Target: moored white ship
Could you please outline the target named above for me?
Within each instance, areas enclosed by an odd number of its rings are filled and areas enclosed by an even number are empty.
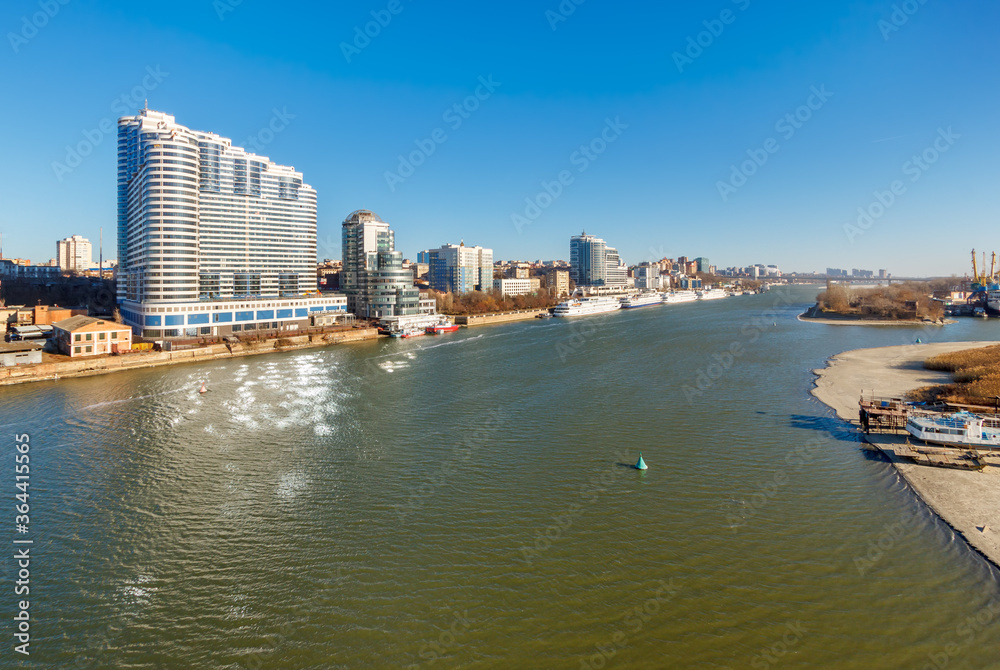
[[[568,317],[589,315],[609,312],[621,309],[621,303],[619,299],[614,297],[586,297],[580,298],[572,299],[559,304],[553,310],[553,316],[558,317]]]
[[[696,293],[692,291],[677,291],[663,294],[663,302],[667,304],[680,303],[696,301],[698,297]]]
[[[907,418],[906,431],[914,437],[929,443],[968,448],[993,448],[1000,449],[1000,420],[993,418],[987,418],[967,412],[959,412],[942,416],[924,415],[912,415]]]
[[[699,292],[697,296],[699,300],[714,300],[728,297],[728,293],[724,290],[720,289],[710,289]]]
[[[622,308],[628,309],[661,304],[663,303],[663,298],[661,294],[657,293],[643,293],[630,296],[622,301]]]

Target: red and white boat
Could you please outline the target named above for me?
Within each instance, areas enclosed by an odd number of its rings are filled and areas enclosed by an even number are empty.
[[[407,328],[402,331],[401,336],[403,338],[407,338],[421,336],[425,335],[425,331],[419,328]]]
[[[437,335],[445,333],[455,332],[459,330],[459,326],[449,321],[445,320],[437,324],[435,324],[426,328],[426,334]]]

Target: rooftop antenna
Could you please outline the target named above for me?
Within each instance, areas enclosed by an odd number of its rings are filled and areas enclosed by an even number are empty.
[[[147,112],[148,110],[148,98],[146,98],[144,102],[144,108]]]
[[[99,279],[103,279],[103,227],[100,227],[99,230],[100,231],[99,236]]]

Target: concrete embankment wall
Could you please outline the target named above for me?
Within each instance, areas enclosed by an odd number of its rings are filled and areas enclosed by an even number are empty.
[[[127,370],[190,362],[201,362],[235,357],[330,346],[331,345],[375,339],[378,335],[377,330],[372,328],[364,328],[324,334],[319,333],[282,338],[280,347],[277,340],[267,340],[260,342],[236,343],[231,345],[219,344],[170,352],[147,352],[95,358],[78,358],[27,366],[0,368],[0,385],[73,377],[89,376]]]
[[[465,325],[470,327],[495,324],[516,321],[532,319],[538,314],[546,310],[534,309],[532,310],[525,310],[492,314],[461,316],[455,317],[455,323],[459,325]]]

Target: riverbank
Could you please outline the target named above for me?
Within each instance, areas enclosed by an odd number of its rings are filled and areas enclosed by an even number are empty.
[[[40,381],[107,374],[127,370],[208,361],[238,357],[324,347],[340,344],[376,339],[379,335],[376,328],[361,328],[325,334],[318,333],[257,342],[239,342],[228,345],[220,344],[169,352],[142,352],[116,356],[70,359],[27,366],[0,368],[0,386]]]
[[[991,465],[982,472],[955,470],[918,465],[906,459],[893,455],[892,446],[906,442],[904,435],[873,434],[865,436],[866,441],[883,449],[896,469],[922,500],[972,547],[1000,568],[1000,459],[990,458]],[[858,427],[858,399],[862,390],[885,396],[900,396],[921,386],[951,383],[951,373],[923,369],[923,363],[927,358],[946,353],[996,344],[996,342],[956,342],[864,349],[845,352],[830,358],[826,368],[813,371],[818,376],[811,394],[835,411],[838,417]]]
[[[859,316],[837,315],[812,316],[813,312],[812,308],[797,317],[799,321],[820,324],[831,325],[854,326],[860,325],[865,326],[942,326],[957,323],[954,319],[941,319],[937,321],[912,319],[904,320],[893,320],[864,318]]]

